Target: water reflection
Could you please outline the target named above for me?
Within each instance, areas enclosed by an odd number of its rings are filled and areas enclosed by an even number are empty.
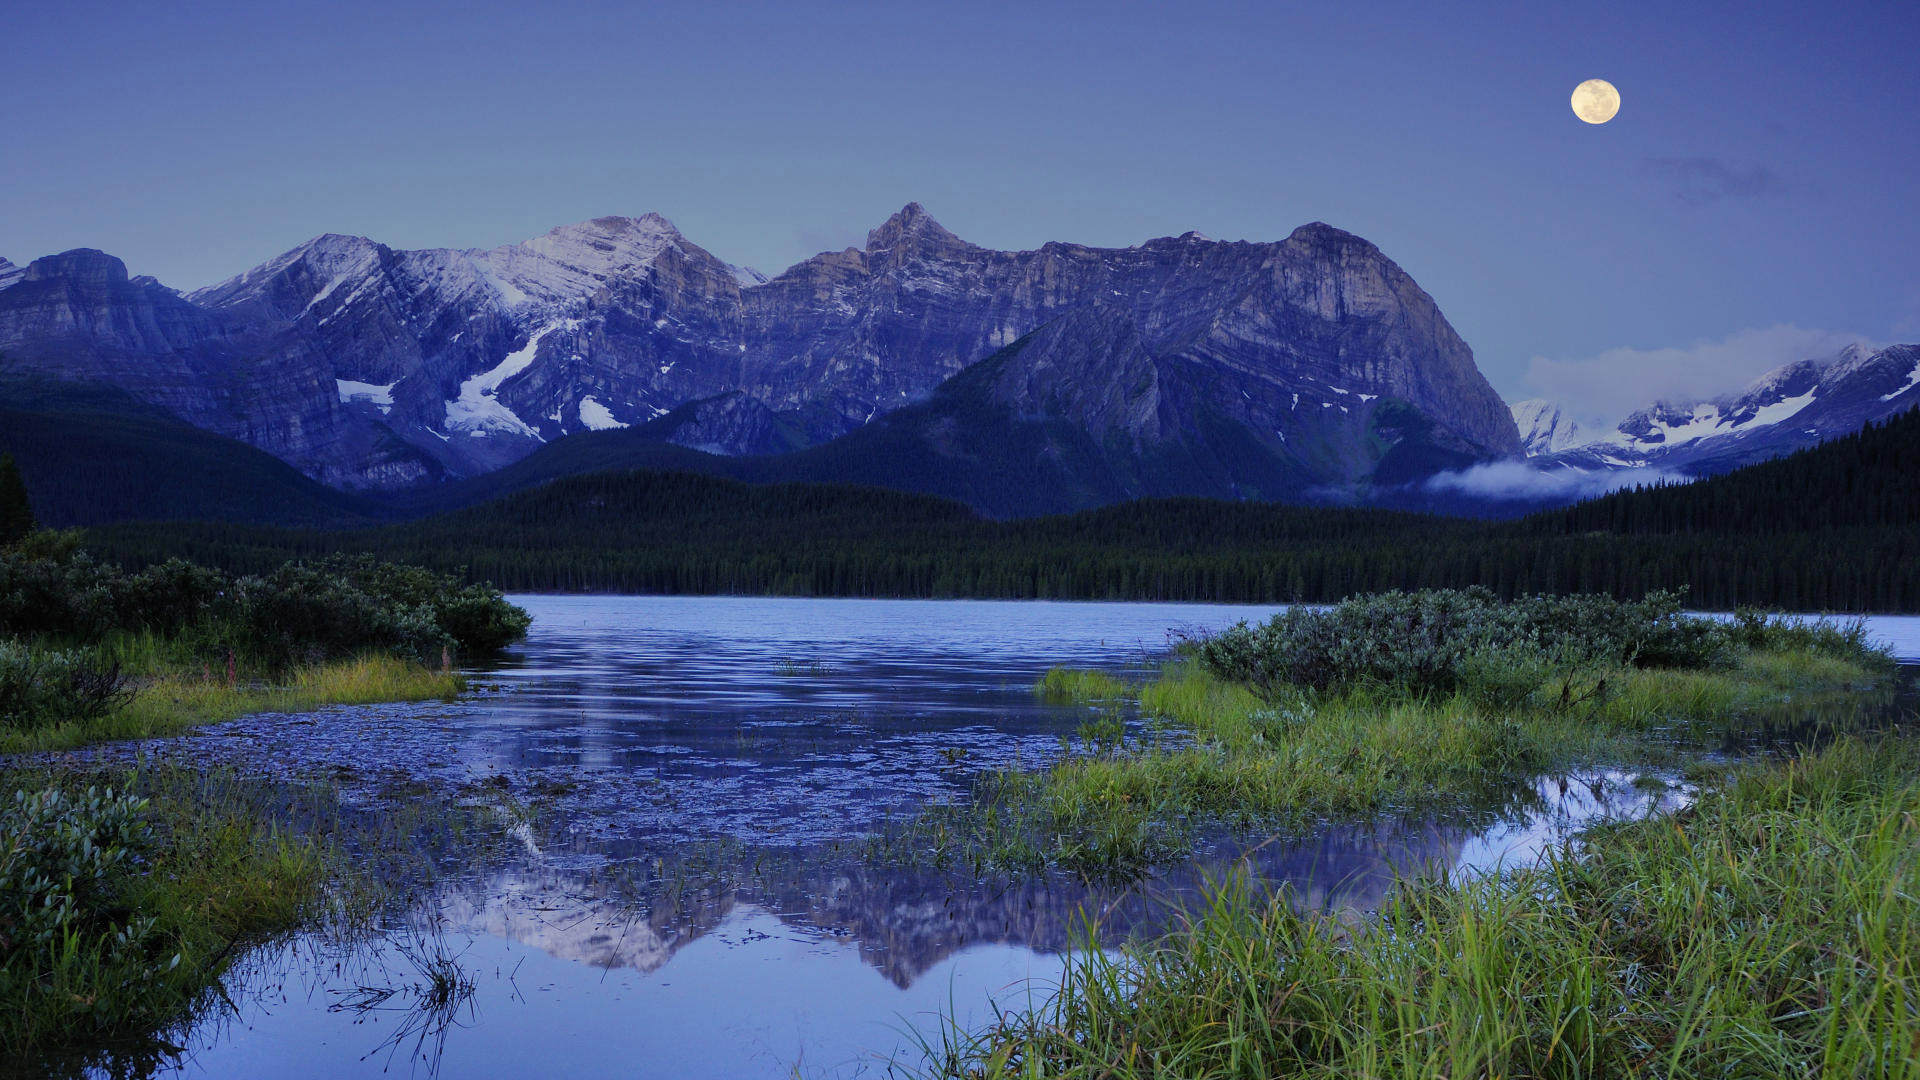
[[[1142,666],[1164,647],[1168,630],[1220,626],[1272,610],[1200,606],[534,597],[535,636],[464,701],[248,718],[167,743],[167,752],[277,776],[327,776],[350,806],[375,814],[399,800],[452,799],[496,803],[509,813],[513,854],[483,867],[466,865],[433,886],[415,924],[348,946],[311,934],[256,952],[228,983],[234,1006],[185,1036],[186,1053],[134,1061],[126,1075],[340,1077],[436,1066],[446,1076],[598,1075],[755,1076],[876,1074],[913,1044],[900,1030],[945,1012],[963,1024],[1046,989],[1086,920],[1110,941],[1158,932],[1207,883],[1237,869],[1315,910],[1367,912],[1407,874],[1495,867],[1534,859],[1588,820],[1668,809],[1686,794],[1663,779],[1614,772],[1551,778],[1476,817],[1329,827],[1310,836],[1217,843],[1204,858],[1123,889],[1057,878],[997,880],[866,865],[845,844],[930,799],[962,794],[977,769],[1049,760],[1085,714],[1037,701],[1027,688],[1049,665]],[[460,1008],[409,1028],[430,979],[405,944],[426,925],[472,981]],[[1859,717],[1863,699],[1844,695],[1785,711],[1762,727],[1776,743]],[[1920,654],[1920,619],[1900,631]]]

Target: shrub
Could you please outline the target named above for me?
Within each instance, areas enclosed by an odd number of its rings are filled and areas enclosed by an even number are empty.
[[[1288,684],[1322,691],[1372,683],[1417,695],[1471,690],[1495,706],[1514,707],[1547,673],[1586,665],[1703,668],[1723,663],[1730,640],[1720,624],[1682,615],[1680,593],[1654,592],[1635,602],[1598,595],[1536,596],[1503,603],[1489,589],[1394,592],[1357,597],[1325,610],[1293,608],[1258,626],[1242,623],[1199,642],[1198,659],[1216,675],[1244,683],[1267,695]]]
[[[93,720],[106,715],[133,696],[117,664],[109,663],[84,650],[64,651],[41,648],[22,642],[0,640],[0,727],[26,729]]]
[[[116,631],[189,641],[216,655],[232,649],[272,666],[321,661],[378,649],[408,659],[436,662],[446,649],[477,653],[500,649],[523,636],[531,620],[524,611],[508,603],[496,588],[413,567],[378,562],[369,556],[337,556],[318,562],[292,562],[266,575],[233,578],[223,572],[174,559],[132,574],[95,561],[62,534],[36,533],[16,549],[0,552],[0,633],[93,643]]]
[[[122,896],[128,877],[141,871],[154,846],[144,801],[91,786],[76,797],[55,789],[16,792],[0,809],[0,999],[19,1005],[63,983],[61,969],[87,969],[98,1008],[121,1007],[148,994],[152,968],[169,969],[180,959],[163,960],[156,954],[155,920],[123,909]]]

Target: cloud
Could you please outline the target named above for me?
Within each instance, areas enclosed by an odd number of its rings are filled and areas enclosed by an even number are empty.
[[[1910,294],[1901,314],[1892,327],[1894,333],[1904,335],[1920,332],[1920,286],[1916,286]]]
[[[1520,461],[1497,461],[1473,466],[1463,470],[1438,473],[1425,480],[1422,485],[1427,491],[1437,494],[1461,494],[1484,499],[1572,502],[1639,485],[1691,482],[1692,476],[1654,468],[1588,471],[1574,468],[1540,469]]]
[[[1685,203],[1694,204],[1714,203],[1729,199],[1782,198],[1813,191],[1790,184],[1764,165],[1741,166],[1716,157],[1646,158],[1647,170],[1669,182],[1676,198]]]
[[[1779,324],[1768,328],[1743,330],[1719,341],[1700,342],[1691,346],[1651,349],[1615,348],[1583,360],[1556,360],[1537,356],[1530,361],[1523,380],[1535,395],[1553,401],[1589,431],[1607,431],[1632,411],[1660,400],[1690,403],[1734,392],[1771,370],[1799,360],[1830,357],[1850,343],[1876,344],[1864,335]]]

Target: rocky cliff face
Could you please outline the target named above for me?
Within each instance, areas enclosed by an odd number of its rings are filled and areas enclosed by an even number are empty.
[[[1402,443],[1396,470],[1421,470],[1415,447],[1436,449],[1448,462],[1517,452],[1515,424],[1429,296],[1372,244],[1327,225],[1307,225],[1280,243],[1218,243],[1193,234],[1110,250],[1055,243],[1030,252],[996,252],[965,243],[912,204],[870,233],[864,248],[821,254],[769,280],[706,253],[659,216],[596,219],[501,249],[400,251],[357,237],[323,236],[227,282],[183,297],[149,281],[129,281],[117,259],[82,251],[34,263],[12,285],[0,265],[0,350],[39,370],[116,383],[200,425],[241,437],[336,485],[387,487],[490,471],[568,433],[642,424],[694,405],[673,441],[718,453],[765,453],[828,442],[927,395],[956,372],[1034,333],[1033,368],[1004,373],[992,396],[1016,414],[1051,415],[1143,447],[1186,438],[1201,412],[1243,431],[1236,439],[1293,464],[1302,483],[1359,484]]]

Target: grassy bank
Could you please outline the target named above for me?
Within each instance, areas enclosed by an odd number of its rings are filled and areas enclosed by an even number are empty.
[[[207,669],[165,668],[129,679],[125,699],[109,712],[27,727],[0,726],[0,754],[65,749],[100,741],[173,735],[197,726],[259,712],[299,712],[327,705],[348,705],[429,700],[451,700],[465,688],[465,678],[458,672],[433,670],[416,663],[377,653],[354,658],[243,677],[237,675],[232,683]]]
[[[1220,828],[1303,831],[1329,819],[1366,819],[1388,814],[1448,814],[1501,805],[1532,776],[1596,765],[1677,766],[1696,755],[1700,743],[1765,728],[1768,716],[1801,697],[1854,694],[1878,678],[1872,665],[1803,651],[1746,652],[1728,671],[1593,670],[1542,680],[1520,704],[1492,705],[1465,692],[1423,699],[1367,687],[1326,694],[1262,695],[1189,662],[1171,666],[1157,679],[1132,687],[1103,673],[1051,671],[1036,689],[1049,700],[1086,702],[1089,714],[1062,759],[1043,769],[1003,769],[980,776],[969,800],[930,808],[881,842],[884,856],[988,870],[1034,871],[1053,865],[1085,874],[1126,876],[1189,853],[1197,837]],[[1135,703],[1146,724],[1129,730],[1123,718],[1127,703]]]
[[[339,849],[309,833],[273,827],[273,821],[315,815],[299,795],[218,772],[161,767],[84,777],[26,768],[0,774],[0,1058],[21,1063],[53,1048],[85,1043],[100,1060],[140,1061],[148,1046],[204,1003],[230,960],[249,946],[315,917],[345,896],[329,889],[341,861]]]
[[[1808,625],[1754,615],[1729,625],[1681,617],[1677,597],[1660,595],[1629,604],[1593,597],[1502,602],[1471,592],[1363,597],[1324,612],[1291,611],[1260,627],[1241,626],[1195,644],[1158,678],[1136,686],[1099,672],[1052,670],[1035,687],[1045,700],[1086,705],[1088,714],[1060,760],[1043,769],[1002,769],[979,777],[970,800],[931,807],[878,843],[878,856],[999,871],[1059,867],[1087,874],[1127,876],[1188,853],[1197,836],[1221,829],[1305,830],[1329,819],[1370,819],[1386,814],[1454,814],[1503,805],[1539,774],[1593,765],[1680,765],[1705,742],[1763,733],[1793,703],[1831,695],[1849,708],[1886,681],[1891,661],[1868,644],[1858,626]],[[1130,704],[1146,723],[1127,725]]]
[[[1600,827],[1538,867],[1497,879],[1402,886],[1371,925],[1360,930],[1334,916],[1296,912],[1284,894],[1259,901],[1240,883],[1228,883],[1180,929],[1153,945],[1115,954],[1085,943],[1052,1003],[974,1034],[952,1032],[937,1056],[940,1074],[959,1077],[1326,1077],[1905,1076],[1920,1074],[1920,855],[1920,758],[1907,743],[1847,738],[1801,760],[1751,765],[1706,791],[1694,807],[1668,818]]]

